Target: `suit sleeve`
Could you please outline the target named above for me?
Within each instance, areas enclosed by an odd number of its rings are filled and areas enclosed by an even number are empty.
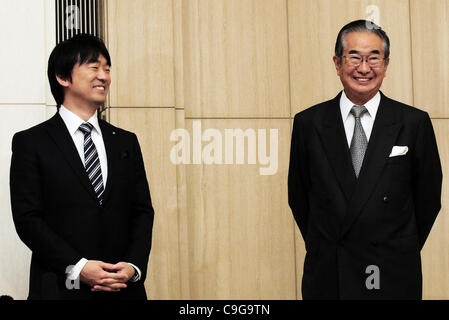
[[[152,205],[149,187],[147,180],[142,154],[136,135],[134,133],[133,136],[134,184],[134,196],[132,210],[130,239],[127,254],[126,261],[135,265],[141,270],[141,277],[140,281],[145,281],[149,256],[151,248],[152,238],[152,230],[154,218],[154,211]]]
[[[75,264],[82,258],[80,254],[73,249],[69,244],[57,234],[57,230],[52,229],[45,219],[45,210],[42,191],[43,180],[40,172],[38,154],[36,149],[37,143],[31,139],[32,137],[21,134],[15,134],[12,143],[12,154],[10,172],[10,185],[11,207],[15,226],[18,234],[21,239],[30,249],[35,257],[39,260],[41,264],[60,275],[64,275],[67,267]]]
[[[288,201],[294,217],[304,240],[306,240],[308,221],[309,206],[308,201],[308,180],[308,168],[303,130],[300,117],[296,114],[294,121],[292,133],[288,179]]]
[[[415,212],[418,234],[421,247],[423,247],[439,211],[440,211],[441,205],[442,171],[434,132],[431,121],[427,113],[424,120],[421,123],[418,130],[413,161],[414,161],[413,194],[415,208]]]

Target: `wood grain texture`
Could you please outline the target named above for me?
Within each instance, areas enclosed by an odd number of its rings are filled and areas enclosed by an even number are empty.
[[[110,98],[110,107],[136,106],[143,107],[174,106],[173,40],[173,33],[172,0],[128,0],[126,1],[107,1],[108,19],[108,35],[109,47],[112,63],[112,80]]]
[[[191,130],[194,121],[201,121],[203,131],[212,128],[222,132],[226,129],[240,128],[244,130],[249,129],[267,129],[267,137],[270,128],[279,128],[279,168],[275,175],[260,176],[258,164],[239,164],[235,163],[226,165],[189,165],[186,169],[187,201],[187,216],[189,240],[190,288],[192,299],[295,299],[294,223],[287,201],[287,173],[289,146],[289,120],[212,120],[186,120],[186,128]]]
[[[431,117],[442,118],[449,118],[449,108],[448,104],[449,98],[449,2],[448,0],[411,0],[411,23],[413,50],[414,93],[415,105],[429,112]]]
[[[177,109],[184,109],[184,89],[184,63],[183,40],[183,21],[182,17],[183,11],[183,0],[173,0],[173,24],[174,32],[173,36],[174,40],[173,48],[174,52],[174,79],[175,101],[175,105]]]
[[[190,260],[191,259],[190,252],[191,242],[190,244],[189,224],[187,208],[187,187],[186,168],[188,165],[180,163],[176,165],[176,177],[177,199],[177,212],[179,233],[172,236],[177,236],[178,240],[178,244],[180,261],[180,277],[181,283],[180,299],[191,299],[192,295],[190,289],[191,285]],[[182,109],[175,111],[175,128],[185,128],[185,111]],[[169,145],[173,148],[173,142]]]
[[[212,1],[186,0],[182,2],[182,24],[183,80],[184,100],[187,117],[289,117],[287,27],[286,20],[286,2],[277,0],[216,0]],[[174,31],[180,31],[177,26]],[[175,36],[178,42],[180,36]]]
[[[380,25],[389,35],[391,46],[390,63],[387,74],[381,89],[385,94],[395,99],[409,104],[413,104],[410,37],[408,0],[397,0],[393,1],[383,0],[374,1],[370,0],[355,1],[351,0],[288,0],[289,39],[290,55],[291,97],[292,115],[315,104],[333,98],[343,88],[337,75],[333,61],[335,42],[339,31],[343,26],[351,21],[359,19],[370,19],[376,16]]]

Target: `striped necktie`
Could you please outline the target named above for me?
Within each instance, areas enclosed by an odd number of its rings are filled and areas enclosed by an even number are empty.
[[[351,155],[354,169],[357,177],[358,177],[363,161],[366,149],[367,149],[368,142],[364,131],[360,119],[363,114],[367,112],[366,106],[353,106],[350,112],[355,118],[355,122],[353,136],[351,141],[350,150]]]
[[[92,140],[91,136],[91,132],[93,128],[93,125],[87,122],[80,125],[79,129],[84,135],[84,163],[87,174],[91,182],[100,204],[102,205],[104,188],[102,176],[100,163],[97,151],[95,145]]]

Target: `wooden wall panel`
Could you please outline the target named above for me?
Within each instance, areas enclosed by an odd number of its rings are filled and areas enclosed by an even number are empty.
[[[422,251],[423,285],[423,299],[449,299],[449,256],[448,252],[449,240],[449,219],[448,215],[449,201],[449,182],[447,178],[449,175],[449,168],[447,164],[449,160],[449,144],[448,140],[449,132],[449,119],[434,119],[432,121],[437,139],[438,146],[443,172],[442,208],[438,216],[431,232]]]
[[[278,128],[279,161],[277,174],[272,175],[259,175],[260,164],[245,164],[211,165],[189,165],[186,169],[188,232],[189,236],[190,290],[192,299],[295,299],[294,222],[287,203],[287,179],[290,127],[289,120],[222,120],[187,120],[186,127],[191,133],[194,121],[201,124],[203,132],[210,128],[216,129],[224,135],[224,130],[238,128],[245,129],[266,129],[268,140],[270,128]],[[203,148],[209,143],[203,142]]]
[[[347,0],[288,0],[288,7],[290,62],[292,115],[314,104],[333,98],[343,88],[335,70],[334,64],[332,60],[337,34],[344,25],[353,20],[370,18],[378,11],[379,23],[389,36],[391,44],[391,59],[389,68],[381,90],[386,94],[395,99],[409,104],[413,104],[412,93],[412,80],[410,42],[409,13],[408,0],[397,0],[393,1],[385,0],[363,0],[359,1]]]
[[[175,101],[175,105],[177,109],[184,109],[184,66],[183,36],[183,8],[183,0],[173,0],[173,11],[174,33],[173,37],[174,41],[173,45],[174,55],[174,79]],[[184,118],[184,113],[182,113],[182,117]],[[186,83],[187,87],[190,83]]]
[[[180,259],[180,247],[185,246],[179,239],[180,229],[177,206],[177,179],[176,166],[169,160],[170,150],[170,134],[175,125],[175,114],[173,108],[112,108],[110,112],[110,122],[114,125],[136,133],[142,150],[155,214],[155,219],[153,229],[153,241],[148,270],[148,277],[146,281],[147,294],[150,299],[181,299],[182,275],[183,266]]]
[[[175,235],[178,239],[180,262],[180,274],[181,286],[180,299],[191,299],[191,294],[190,285],[191,281],[190,270],[190,250],[191,244],[189,240],[189,224],[187,208],[187,193],[186,170],[187,164],[176,164],[176,179],[177,197],[178,225],[179,231],[177,235]],[[185,113],[183,109],[175,110],[175,128],[185,128]],[[171,141],[171,150],[175,143]]]
[[[449,1],[447,0],[411,0],[411,24],[412,30],[414,90],[415,105],[424,109],[430,113],[431,117],[444,118],[449,118],[449,105],[448,107],[449,96]]]
[[[186,117],[289,117],[287,27],[286,18],[286,2],[277,0],[216,0],[212,1],[186,0],[182,2],[182,40],[184,80],[183,80]]]
[[[108,27],[108,35],[109,49],[112,61],[112,79],[110,101],[110,107],[147,106],[157,107],[162,106],[174,106],[173,40],[172,0],[127,0],[125,1],[107,1]]]

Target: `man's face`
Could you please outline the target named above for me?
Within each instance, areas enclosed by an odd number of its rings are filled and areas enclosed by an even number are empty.
[[[100,106],[104,104],[109,88],[111,82],[110,71],[110,67],[103,55],[100,55],[96,61],[89,61],[81,65],[78,63],[73,67],[72,74],[72,82],[67,81],[65,88],[65,99],[70,99],[70,101],[89,106],[98,108]]]
[[[344,87],[346,94],[351,101],[364,103],[372,98],[378,91],[386,74],[387,67],[389,61],[382,61],[379,67],[370,67],[365,57],[359,66],[351,66],[347,58],[341,57],[341,65],[337,56],[334,56],[333,60],[338,74]],[[353,32],[346,34],[344,40],[344,47],[343,56],[355,54],[366,56],[376,54],[384,59],[384,53],[382,39],[374,33],[366,32]]]

